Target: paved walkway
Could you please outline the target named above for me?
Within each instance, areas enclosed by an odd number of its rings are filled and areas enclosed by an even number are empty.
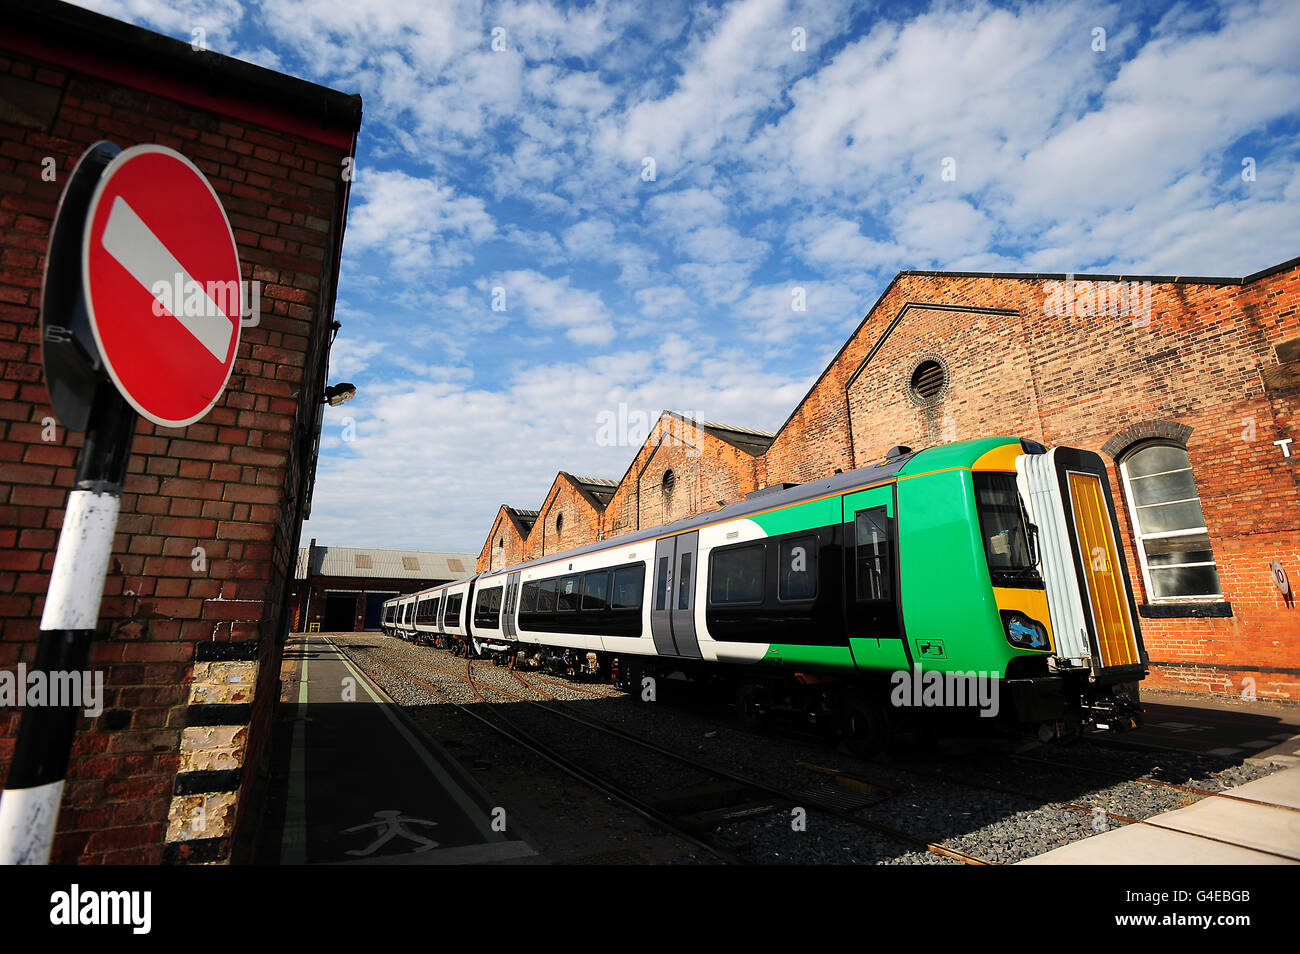
[[[1144,725],[1141,729],[1118,737],[1140,743],[1224,757],[1228,759],[1283,756],[1295,758],[1295,764],[1300,765],[1300,705],[1261,700],[1249,701],[1224,696],[1203,696],[1154,690],[1143,688]]]
[[[1139,824],[1131,824],[1092,836],[1019,863],[1038,865],[1060,864],[1075,865],[1155,864],[1208,865],[1235,864],[1300,864],[1300,767],[1283,770],[1220,795],[1207,797],[1188,807],[1156,815]]]
[[[271,784],[271,814],[281,821],[278,858],[273,855],[274,838],[263,839],[256,862],[291,864],[466,864],[522,860],[536,853],[520,838],[494,829],[491,801],[449,756],[325,637],[314,634],[292,638],[285,648],[286,660],[294,661],[294,680],[285,682],[290,699],[297,699],[290,732],[282,732],[277,740],[280,771]]]

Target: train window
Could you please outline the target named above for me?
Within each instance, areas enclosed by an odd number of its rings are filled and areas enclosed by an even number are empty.
[[[678,585],[678,609],[690,609],[692,555],[689,551],[681,555],[680,569]]]
[[[480,591],[476,601],[474,620],[475,625],[490,628],[497,628],[499,624],[499,614],[503,592],[502,587],[498,586]]]
[[[574,612],[578,610],[580,594],[579,576],[575,575],[566,577],[559,581],[557,589],[557,612]]]
[[[806,536],[780,542],[779,550],[778,599],[783,600],[813,600],[817,594],[817,571],[818,541],[815,536]]]
[[[608,571],[600,571],[586,574],[583,579],[582,612],[601,611],[607,608],[606,598],[608,585]]]
[[[441,601],[441,596],[439,596],[430,601],[430,610],[428,623],[432,625],[436,625]]]
[[[667,607],[670,557],[665,556],[660,559],[656,583],[655,610],[663,610]]]
[[[459,626],[460,609],[463,601],[463,594],[450,594],[447,598],[444,613],[444,625]]]
[[[892,563],[892,544],[889,518],[885,506],[857,512],[855,522],[857,589],[857,600],[862,601],[882,601],[891,599]]]
[[[1120,466],[1149,601],[1181,599],[1222,600],[1222,587],[1188,453],[1184,448],[1166,444],[1146,444],[1122,457]]]
[[[640,610],[642,603],[645,569],[644,563],[620,568],[614,571],[611,599],[612,610],[629,609]]]
[[[556,603],[556,586],[558,581],[553,579],[540,582],[537,606],[536,611],[540,613],[549,613],[554,612]]]
[[[758,603],[763,599],[766,547],[763,543],[713,551],[710,579],[710,602],[717,604],[726,603]]]
[[[520,609],[521,613],[531,613],[536,611],[538,598],[538,584],[535,582],[525,582],[522,588]]]

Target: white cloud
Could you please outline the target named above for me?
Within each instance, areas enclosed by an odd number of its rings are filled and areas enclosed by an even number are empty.
[[[456,190],[434,178],[418,178],[400,170],[359,170],[354,186],[354,196],[360,201],[350,215],[346,240],[354,251],[374,251],[390,259],[393,265],[409,280],[414,280],[426,269],[455,267],[472,259],[474,247],[495,235],[496,227],[481,198],[456,194]]]
[[[614,327],[609,313],[599,293],[572,286],[568,277],[552,278],[532,270],[513,270],[502,275],[500,284],[505,290],[506,310],[518,309],[530,324],[542,328],[561,330],[572,342],[589,345],[606,345],[614,338]]]

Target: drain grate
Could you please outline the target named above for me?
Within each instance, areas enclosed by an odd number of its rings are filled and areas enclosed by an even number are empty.
[[[853,810],[881,802],[886,798],[886,794],[878,792],[866,792],[850,790],[835,784],[819,781],[809,787],[798,791],[799,796],[809,801],[834,807],[844,810]]]

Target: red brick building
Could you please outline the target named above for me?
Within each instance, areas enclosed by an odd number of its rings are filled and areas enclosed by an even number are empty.
[[[602,521],[605,509],[619,482],[601,478],[578,477],[562,471],[556,477],[539,511],[525,544],[526,559],[531,559],[570,548],[577,541],[585,542],[602,539]]]
[[[7,3],[0,59],[0,667],[32,662],[54,551],[81,437],[54,421],[42,374],[38,308],[46,245],[60,192],[80,154],[96,140],[167,145],[190,157],[211,181],[234,228],[244,280],[260,284],[260,316],[246,320],[236,362],[223,398],[202,421],[180,430],[139,422],[90,665],[105,674],[104,713],[79,723],[52,857],[55,862],[142,862],[226,860],[269,728],[300,528],[309,503],[352,161],[361,114],[361,99],[265,70],[61,3]],[[0,773],[8,774],[20,712],[0,708]]]
[[[525,560],[525,544],[529,534],[539,515],[539,511],[516,508],[502,504],[476,561],[476,572],[482,572],[516,564]]]
[[[671,411],[663,411],[621,480],[577,477],[562,471],[557,476],[539,511],[525,511],[503,505],[479,554],[477,571],[507,566],[647,526],[653,526],[712,509],[762,486],[761,456],[774,436],[767,432],[712,422],[696,421]]]
[[[704,437],[692,442],[659,440],[674,418],[667,414],[636,456],[606,509],[600,533],[609,536],[715,509],[763,485],[801,483],[881,461],[892,445],[920,447],[1001,433],[1095,450],[1107,460],[1152,669],[1151,686],[1300,700],[1300,612],[1275,584],[1270,566],[1276,561],[1300,587],[1300,450],[1296,414],[1300,393],[1300,258],[1241,279],[900,272],[777,433],[747,447],[701,426]]]

